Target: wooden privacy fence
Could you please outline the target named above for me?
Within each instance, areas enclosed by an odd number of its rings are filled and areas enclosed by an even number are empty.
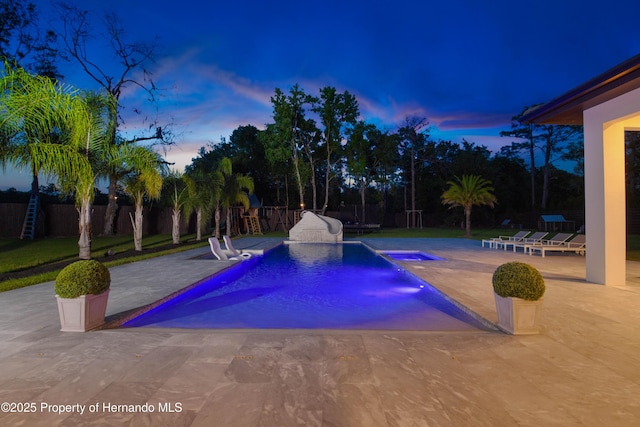
[[[43,204],[38,215],[37,235],[52,237],[66,237],[78,235],[78,213],[75,206],[70,204]],[[1,203],[0,208],[0,237],[19,238],[27,208],[27,203]],[[145,207],[143,211],[143,235],[158,234],[170,234],[172,225],[171,208]],[[133,231],[129,214],[134,215],[136,207],[130,206],[119,206],[115,221],[115,233],[121,235],[132,235]],[[104,227],[104,215],[107,207],[103,205],[92,206],[92,229],[94,235],[101,235]],[[181,234],[195,232],[195,226],[191,220],[188,224],[182,219],[180,226]]]

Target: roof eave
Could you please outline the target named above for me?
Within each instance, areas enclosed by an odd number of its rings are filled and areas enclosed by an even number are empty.
[[[640,88],[640,54],[627,60],[594,78],[547,103],[523,115],[521,122],[526,123],[576,125],[581,125],[583,121],[583,111],[594,106],[602,103],[635,89]]]

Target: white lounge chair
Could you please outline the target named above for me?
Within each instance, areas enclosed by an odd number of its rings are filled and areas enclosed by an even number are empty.
[[[545,245],[537,245],[529,247],[529,252],[530,256],[534,251],[540,251],[542,257],[545,257],[545,252],[551,251],[560,252],[574,252],[581,255],[584,255],[586,251],[586,238],[585,234],[576,234],[571,240],[563,242],[559,244]]]
[[[516,241],[520,241],[526,237],[531,231],[520,231],[512,236],[500,236],[489,239],[483,239],[481,242],[481,246],[484,247],[484,244],[488,242],[489,248],[497,248],[498,244],[507,241],[512,242]]]
[[[224,235],[223,238],[227,251],[230,255],[239,259],[240,258],[248,259],[252,256],[251,253],[243,252],[236,249],[232,244],[232,243],[231,239],[229,235]]]
[[[558,233],[552,237],[548,239],[541,239],[540,241],[531,243],[524,246],[524,252],[531,254],[531,251],[538,247],[544,246],[546,247],[557,246],[561,245],[569,239],[574,233]]]
[[[225,254],[221,248],[220,244],[217,238],[213,237],[209,237],[208,240],[211,250],[214,255],[217,259],[223,261],[234,260],[238,260],[241,258],[235,257],[230,257]]]
[[[537,232],[528,237],[518,241],[509,242],[509,241],[498,243],[503,245],[505,251],[509,245],[512,245],[513,249],[515,253],[518,247],[523,247],[523,248],[527,245],[534,244],[532,243],[540,242],[549,232]]]

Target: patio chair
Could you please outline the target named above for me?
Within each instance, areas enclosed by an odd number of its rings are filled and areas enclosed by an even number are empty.
[[[539,242],[549,233],[547,232],[536,232],[530,236],[519,241],[510,241],[498,242],[496,246],[502,245],[505,251],[510,244],[513,248],[513,252],[516,252],[517,248],[520,247],[524,248],[526,246],[534,243]]]
[[[232,243],[231,239],[229,235],[223,235],[223,239],[227,250],[230,254],[230,255],[239,259],[240,258],[248,259],[252,256],[251,253],[243,252],[236,249],[232,244]]]
[[[549,251],[556,252],[574,252],[583,256],[586,252],[586,238],[585,234],[576,234],[571,240],[565,241],[559,244],[545,245],[535,245],[529,247],[529,256],[535,251],[540,251],[542,257],[545,258],[545,252]]]
[[[520,241],[526,237],[531,231],[520,231],[512,236],[500,236],[489,239],[483,239],[481,242],[481,246],[484,247],[484,244],[487,243],[489,244],[489,248],[497,248],[498,243],[508,241]]]
[[[213,237],[209,237],[208,240],[211,250],[215,257],[219,260],[224,261],[233,260],[237,260],[240,258],[234,257],[230,257],[225,254],[221,248],[220,244],[217,238]]]
[[[531,253],[531,251],[537,247],[545,246],[546,247],[557,246],[561,245],[569,239],[574,233],[558,233],[549,239],[541,239],[540,241],[531,243],[524,246],[524,253]]]

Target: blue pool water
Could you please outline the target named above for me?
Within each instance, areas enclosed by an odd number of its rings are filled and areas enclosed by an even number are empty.
[[[469,330],[484,329],[479,322],[443,298],[427,284],[360,244],[298,244],[279,245],[261,257],[254,257],[210,278],[192,289],[125,323],[124,327],[229,328],[294,328],[420,330]]]
[[[445,259],[427,253],[416,251],[388,251],[383,253],[394,260],[403,261],[432,261],[436,260],[440,261]]]

